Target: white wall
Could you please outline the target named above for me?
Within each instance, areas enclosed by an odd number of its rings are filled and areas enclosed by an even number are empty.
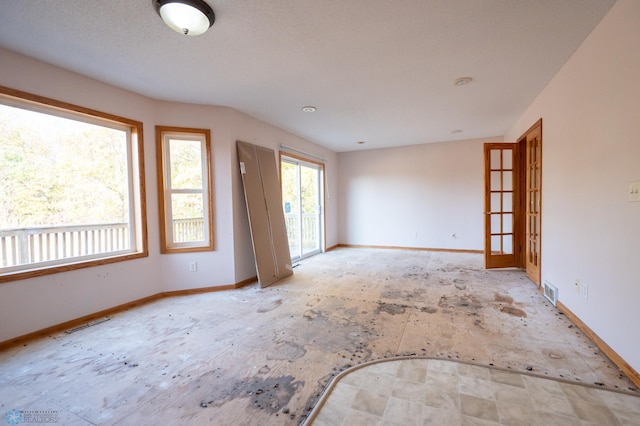
[[[146,168],[148,218],[150,257],[36,278],[0,284],[0,342],[5,340],[98,311],[161,292],[161,279],[158,254],[159,240],[157,235],[158,221],[154,206],[158,204],[155,192],[155,150],[153,146],[153,101],[143,97],[22,56],[0,48],[0,85],[17,89],[144,122],[144,157]]]
[[[156,101],[29,58],[0,48],[0,85],[71,103],[143,122],[149,257],[125,262],[0,284],[0,342],[105,309],[162,292],[233,284],[256,275],[242,186],[238,170],[235,142],[239,139],[276,149],[282,143],[326,157],[330,188],[336,193],[336,155],[303,139],[229,108]],[[213,161],[214,219],[214,251],[210,252],[160,255],[155,142],[155,125],[206,128],[211,129]],[[328,244],[337,244],[337,207],[334,200],[327,204]],[[198,272],[188,272],[188,263],[194,260],[198,262]]]
[[[502,138],[480,139],[341,153],[338,154],[339,176],[339,216],[340,242],[345,244],[476,250],[483,250],[483,180],[483,143],[489,141],[501,141]]]
[[[559,299],[636,370],[640,372],[640,342],[636,328],[640,322],[640,268],[640,202],[627,202],[627,193],[629,181],[640,181],[640,142],[638,129],[640,124],[640,23],[640,3],[636,0],[619,0],[606,16],[506,135],[507,139],[514,140],[539,118],[543,118],[542,270],[542,278],[559,287]],[[583,298],[574,288],[575,279],[588,286],[588,299]]]

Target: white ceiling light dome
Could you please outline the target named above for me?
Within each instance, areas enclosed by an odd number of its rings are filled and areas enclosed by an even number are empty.
[[[185,35],[196,36],[204,33],[212,26],[215,20],[215,16],[214,12],[210,6],[202,0],[154,0],[154,6],[166,25],[175,31]]]

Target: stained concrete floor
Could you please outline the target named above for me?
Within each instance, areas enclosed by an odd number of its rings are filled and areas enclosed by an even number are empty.
[[[484,271],[481,255],[349,248],[336,250],[301,261],[293,276],[262,290],[256,284],[237,290],[169,298],[114,315],[107,321],[71,334],[60,333],[0,353],[0,410],[54,410],[63,425],[109,424],[204,424],[231,425],[299,424],[305,419],[332,378],[346,368],[365,361],[400,355],[417,355],[462,361],[569,380],[638,395],[636,387],[608,360],[586,336],[544,298],[522,272],[510,270]]]

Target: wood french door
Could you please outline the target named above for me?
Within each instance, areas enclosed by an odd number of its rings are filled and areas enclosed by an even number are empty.
[[[541,178],[542,166],[542,122],[541,119],[524,134],[519,141],[519,145],[526,150],[526,180],[525,184],[526,200],[525,223],[525,269],[528,277],[538,285],[541,284],[540,278],[541,272],[540,264],[541,250],[541,186],[542,182]]]
[[[486,143],[484,147],[485,177],[485,268],[494,268],[515,267],[524,269],[531,280],[540,286],[541,266],[541,199],[542,191],[542,120],[539,120],[514,143]]]
[[[484,145],[485,175],[485,268],[493,268],[516,267],[516,256],[514,250],[515,237],[514,233],[515,181],[515,162],[517,145],[513,143],[488,143]]]

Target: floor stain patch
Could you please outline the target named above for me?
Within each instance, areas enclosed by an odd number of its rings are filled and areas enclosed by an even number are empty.
[[[509,315],[524,318],[528,317],[527,316],[527,315],[523,310],[510,306],[503,306],[500,310],[501,312],[509,314]]]
[[[502,303],[513,304],[514,300],[513,298],[507,295],[504,295],[496,293],[494,296],[494,300],[497,302]]]
[[[393,315],[404,314],[406,311],[407,305],[402,305],[391,303],[378,302],[378,306],[375,313],[380,313],[384,312],[388,314]]]
[[[302,357],[307,353],[306,349],[300,346],[290,342],[280,342],[271,350],[265,355],[268,360],[284,360],[297,359]]]
[[[201,401],[200,406],[204,408],[211,406],[221,406],[231,400],[238,398],[247,398],[250,402],[249,406],[254,409],[263,410],[270,414],[275,414],[287,407],[293,396],[298,390],[304,387],[305,381],[296,381],[292,375],[285,376],[262,378],[255,377],[242,380],[236,382],[227,389],[222,396],[215,397],[208,401]]]
[[[282,299],[276,299],[260,307],[257,311],[259,313],[265,313],[271,311],[275,309],[281,305],[283,301]]]

